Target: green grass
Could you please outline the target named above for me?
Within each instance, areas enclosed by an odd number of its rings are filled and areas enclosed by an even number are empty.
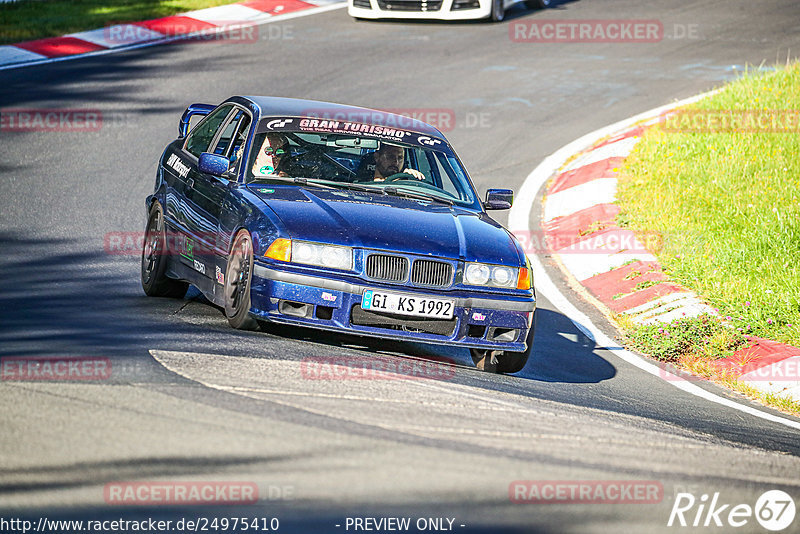
[[[635,231],[646,234],[653,232],[661,236],[656,253],[664,269],[671,278],[692,289],[713,305],[737,333],[756,335],[800,346],[800,133],[671,133],[653,127],[644,136],[620,173],[619,196],[622,213],[618,218]],[[795,63],[762,75],[745,75],[713,96],[694,105],[691,109],[720,110],[800,110],[800,65]]]
[[[710,360],[732,356],[735,351],[745,345],[746,339],[735,330],[724,326],[718,318],[706,315],[676,319],[670,323],[660,323],[648,325],[639,325],[632,322],[627,323],[626,328],[632,347],[658,360],[671,363],[680,363],[688,359],[693,360],[700,358]]]
[[[707,315],[677,319],[667,324],[640,325],[633,322],[630,316],[623,314],[615,317],[617,321],[626,333],[630,347],[663,362],[673,365],[679,370],[688,372],[697,377],[709,380],[763,404],[793,415],[800,415],[800,403],[788,397],[761,391],[744,382],[739,381],[733,373],[715,366],[713,362],[721,358],[731,357],[736,351],[746,346],[747,340],[741,332],[724,324],[719,317]]]
[[[117,0],[113,1],[103,0],[19,0],[21,1],[0,4],[0,45],[48,37],[52,37],[75,32],[100,28],[113,23],[129,22],[159,18],[197,9],[235,3],[231,0]]]

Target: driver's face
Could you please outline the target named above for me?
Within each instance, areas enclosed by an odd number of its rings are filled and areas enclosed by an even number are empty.
[[[404,167],[404,150],[402,147],[384,146],[377,152],[375,157],[376,169],[380,175],[384,178],[400,172]]]

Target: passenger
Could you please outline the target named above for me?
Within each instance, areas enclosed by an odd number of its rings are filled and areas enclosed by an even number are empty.
[[[258,176],[276,175],[286,177],[290,176],[285,170],[286,164],[281,168],[281,163],[286,161],[289,151],[289,143],[288,139],[284,134],[276,133],[267,133],[263,143],[257,155],[252,169],[253,175]]]

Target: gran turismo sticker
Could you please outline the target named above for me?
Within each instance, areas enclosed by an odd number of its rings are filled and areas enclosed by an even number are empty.
[[[277,119],[267,122],[267,128],[271,130],[282,129],[293,122],[293,119]]]
[[[437,144],[441,144],[441,140],[432,138],[427,136],[419,136],[417,139],[418,143],[423,145],[430,146],[436,146]]]
[[[261,125],[258,132],[271,131],[304,132],[312,133],[354,135],[370,137],[389,142],[399,142],[426,147],[436,147],[440,150],[450,151],[448,146],[443,140],[393,126],[332,119],[306,118],[293,119],[289,118],[275,118]]]

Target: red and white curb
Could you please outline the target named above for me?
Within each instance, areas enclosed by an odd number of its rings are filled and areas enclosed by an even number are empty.
[[[556,173],[547,190],[544,207],[543,226],[546,242],[568,245],[553,251],[565,269],[598,300],[612,312],[627,315],[633,322],[641,324],[666,323],[682,317],[695,317],[702,314],[717,315],[716,310],[700,300],[696,294],[668,280],[658,263],[631,231],[619,227],[614,220],[619,209],[616,205],[617,169],[633,149],[645,129],[658,123],[663,116],[619,132],[581,153]],[[750,336],[748,346],[730,357],[713,363],[717,368],[760,391],[781,395],[800,400],[800,348]]]
[[[562,267],[612,312],[628,314],[642,324],[716,312],[690,291],[668,281],[656,259],[632,233],[616,224],[616,170],[635,145],[644,128],[656,124],[666,113],[707,97],[709,93],[655,109],[591,133],[565,146],[544,160],[526,179],[509,214],[508,226],[524,244],[532,234],[529,225],[531,210],[538,190],[548,182],[541,224],[546,242]],[[536,289],[599,346],[605,348],[626,362],[667,381],[679,389],[718,404],[800,430],[800,422],[771,414],[715,394],[696,384],[697,379],[672,371],[622,347],[596,326],[588,316],[573,305],[550,278],[536,252],[529,252]],[[770,341],[752,338],[750,346],[719,365],[756,389],[800,399],[800,385],[797,368],[800,363],[800,349]]]
[[[613,312],[629,314],[634,322],[641,323],[667,322],[683,316],[693,317],[704,313],[715,314],[714,310],[700,301],[693,293],[668,281],[656,259],[630,230],[619,227],[614,220],[620,209],[616,206],[617,176],[618,168],[633,149],[645,128],[659,122],[655,119],[622,132],[580,154],[554,177],[547,191],[544,207],[543,226],[546,242],[568,245],[552,251],[567,271]]]
[[[240,3],[203,9],[163,18],[132,23],[114,25],[94,30],[79,32],[62,36],[0,46],[0,70],[106,53],[119,50],[143,47],[184,39],[199,35],[212,35],[220,32],[233,31],[249,26],[254,26],[345,7],[346,3],[342,0],[248,0]]]

